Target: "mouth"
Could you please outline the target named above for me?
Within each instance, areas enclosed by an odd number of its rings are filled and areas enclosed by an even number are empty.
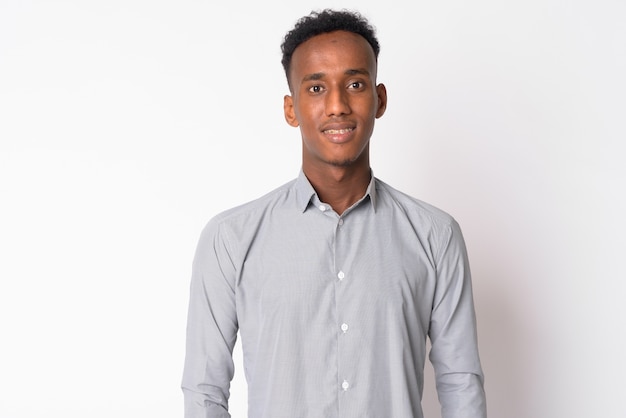
[[[346,128],[344,129],[332,129],[324,130],[324,133],[327,135],[343,135],[349,133],[353,131],[353,128]]]
[[[331,128],[325,129],[321,132],[333,143],[339,144],[347,142],[351,139],[355,129],[354,127],[335,127]]]

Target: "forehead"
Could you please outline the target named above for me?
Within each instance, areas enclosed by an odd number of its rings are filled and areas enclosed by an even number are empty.
[[[359,35],[351,32],[343,31],[335,31],[314,36],[301,44],[295,50],[292,57],[291,68],[292,75],[304,73],[320,71],[329,66],[338,67],[352,68],[356,66],[359,68],[366,68],[371,71],[375,71],[376,63],[375,55],[373,49],[366,39]]]

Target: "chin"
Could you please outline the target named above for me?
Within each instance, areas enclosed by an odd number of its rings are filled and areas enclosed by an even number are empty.
[[[328,160],[327,163],[333,166],[338,167],[348,167],[353,165],[357,162],[357,158],[343,158],[345,159],[340,159]]]

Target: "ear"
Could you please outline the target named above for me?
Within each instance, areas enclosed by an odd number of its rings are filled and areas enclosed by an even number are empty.
[[[299,123],[296,117],[294,107],[293,100],[292,96],[286,95],[284,97],[284,115],[285,119],[290,126],[294,127],[298,127]]]
[[[380,118],[385,112],[387,105],[387,93],[385,85],[381,83],[376,86],[376,88],[378,99],[378,106],[376,114],[376,118]]]

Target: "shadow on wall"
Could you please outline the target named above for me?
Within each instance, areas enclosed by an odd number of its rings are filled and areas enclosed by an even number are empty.
[[[483,272],[480,288],[475,289],[475,297],[478,322],[479,344],[482,364],[485,375],[485,386],[489,416],[515,418],[527,418],[530,411],[525,407],[528,401],[528,388],[524,380],[526,360],[530,354],[525,350],[524,333],[522,326],[524,322],[518,319],[523,313],[517,311],[515,300],[501,282],[502,277],[488,272]],[[528,309],[532,309],[532,303],[529,303]]]

